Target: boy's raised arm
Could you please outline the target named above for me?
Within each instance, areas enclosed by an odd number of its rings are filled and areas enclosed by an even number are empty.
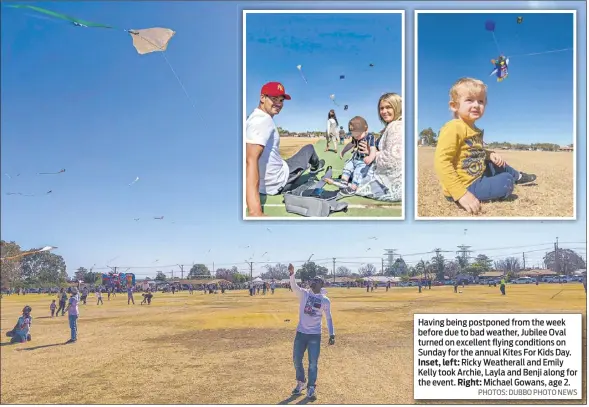
[[[456,128],[452,125],[441,129],[439,136],[434,158],[434,166],[436,173],[442,184],[448,191],[456,202],[467,193],[467,189],[461,181],[454,167],[454,161],[459,148],[459,142],[460,138]]]
[[[299,297],[303,296],[303,292],[296,282],[295,277],[294,266],[291,264],[289,264],[289,269],[288,267],[290,278],[290,284],[293,291]]]

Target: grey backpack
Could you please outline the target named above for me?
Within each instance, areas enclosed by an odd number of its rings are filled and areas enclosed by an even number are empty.
[[[292,213],[307,217],[327,217],[331,214],[337,212],[347,212],[348,208],[348,203],[344,202],[338,202],[338,198],[341,197],[337,191],[323,191],[325,184],[324,178],[330,178],[332,173],[329,167],[324,176],[319,182],[316,178],[310,180],[297,188],[284,194],[284,201],[287,213]]]

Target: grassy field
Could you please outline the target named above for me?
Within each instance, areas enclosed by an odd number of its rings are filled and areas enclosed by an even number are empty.
[[[573,211],[574,191],[573,153],[558,152],[501,151],[501,155],[511,166],[523,172],[536,174],[538,178],[535,183],[515,187],[513,199],[501,202],[483,203],[481,213],[475,217],[570,217],[574,215]],[[434,170],[433,162],[435,149],[428,147],[418,147],[418,205],[417,212],[419,217],[457,217],[476,216],[470,215],[455,204],[449,202],[444,198],[440,184]]]
[[[401,217],[402,213],[402,206],[400,202],[396,203],[382,202],[362,197],[356,196],[342,199],[341,201],[349,203],[348,212],[345,213],[341,212],[330,215],[330,218],[363,217]],[[325,138],[306,138],[284,137],[281,141],[280,153],[285,160],[295,154],[299,149],[308,144],[314,144],[317,154],[326,161],[326,167],[331,165],[334,171],[334,176],[339,176],[347,158],[352,154],[348,152],[342,161],[334,152],[324,152],[325,148]],[[273,217],[293,217],[303,219],[301,216],[287,213],[283,203],[283,196],[261,196],[263,210],[266,215]],[[324,190],[337,190],[337,188],[327,185]],[[339,152],[344,146],[338,145]],[[302,178],[306,177],[305,173]]]
[[[70,337],[67,317],[48,318],[51,295],[4,296],[1,305],[2,344],[1,365],[1,386],[2,404],[278,404],[288,399],[295,382],[292,360],[292,348],[298,317],[298,302],[295,294],[280,288],[275,295],[249,297],[246,291],[227,292],[223,295],[204,295],[200,292],[155,295],[151,306],[127,305],[126,296],[121,294],[98,307],[92,295],[89,304],[80,306],[79,338],[76,344],[62,345]],[[388,292],[381,288],[370,294],[359,288],[349,289],[339,288],[329,289],[337,339],[336,345],[328,348],[326,336],[322,344],[317,388],[319,404],[413,404],[413,313],[547,313],[558,312],[585,313],[586,296],[581,284],[508,286],[507,296],[499,296],[499,289],[482,286],[465,287],[462,294],[453,294],[453,287],[434,287],[419,294],[416,287],[394,288]],[[32,341],[24,344],[5,346],[7,330],[11,329],[25,304],[31,305],[33,310]],[[445,404],[471,403],[446,401]],[[533,403],[523,399],[521,404]]]

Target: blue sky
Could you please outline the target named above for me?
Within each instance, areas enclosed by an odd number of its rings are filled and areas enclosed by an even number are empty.
[[[502,14],[474,13],[454,14],[420,14],[418,22],[418,130],[431,127],[437,132],[443,124],[452,117],[448,109],[448,92],[453,83],[460,77],[473,77],[483,80],[488,86],[488,105],[484,116],[476,125],[485,129],[486,142],[503,141],[524,143],[543,142],[567,145],[573,142],[573,14],[508,13]],[[499,52],[509,58],[509,77],[502,82],[497,82],[495,76],[489,76],[494,67],[489,60],[498,58]],[[485,30],[485,22],[489,20],[495,21],[495,41],[491,32]],[[572,50],[534,55],[528,54],[568,48]],[[523,23],[517,24],[517,16],[523,16]]]
[[[379,97],[386,92],[402,93],[402,18],[400,13],[390,14],[332,14],[264,14],[247,14],[246,27],[246,116],[259,104],[259,93],[263,84],[270,81],[281,81],[292,98],[275,120],[277,125],[292,131],[325,131],[328,111],[335,108],[339,124],[347,128],[347,121],[358,114],[366,119],[371,130],[378,131],[383,127],[378,118],[377,105]],[[306,84],[297,68],[301,64]],[[333,93],[339,106],[335,105],[330,98]],[[340,75],[345,75],[345,79],[340,79]],[[348,104],[348,111],[343,109]]]
[[[170,273],[176,264],[198,262],[219,266],[238,265],[253,256],[254,261],[301,261],[313,254],[315,259],[360,257],[375,256],[372,262],[378,264],[383,249],[390,248],[405,254],[420,253],[439,247],[450,251],[463,242],[477,248],[509,248],[488,253],[496,255],[539,249],[534,245],[553,242],[557,235],[563,243],[586,241],[586,139],[579,138],[578,220],[574,222],[413,222],[413,145],[407,142],[407,220],[403,222],[279,222],[243,222],[242,217],[242,154],[241,9],[301,7],[302,4],[177,2],[114,3],[42,3],[40,6],[88,20],[129,28],[168,27],[176,31],[166,54],[196,105],[196,112],[159,54],[137,55],[128,34],[105,30],[82,29],[55,21],[35,18],[23,10],[2,9],[1,182],[1,208],[0,233],[4,240],[15,240],[25,248],[57,245],[71,273],[78,267],[104,266],[112,258],[110,265],[148,267],[131,269],[139,276],[154,275],[157,268]],[[407,9],[407,84],[413,84],[413,9],[432,6],[432,2],[410,3],[395,2],[394,7]],[[586,41],[580,37],[579,69],[580,111],[586,111]],[[328,3],[331,8],[387,8],[386,4],[345,3]],[[7,192],[38,193],[54,190],[51,195],[34,197],[6,196]],[[413,117],[412,85],[406,86],[408,117]],[[339,244],[342,233],[357,238],[357,244]],[[586,134],[586,117],[579,115],[579,134]],[[51,172],[66,169],[65,174],[37,177],[36,172]],[[586,30],[585,7],[579,17],[580,30]],[[376,57],[375,69],[387,54],[385,47]],[[318,119],[322,128],[330,101]],[[406,120],[408,136],[413,133],[413,120]],[[449,8],[449,3],[435,3],[436,8]],[[164,222],[148,219],[155,216],[165,216]],[[126,186],[138,176],[141,180],[131,187]],[[408,262],[418,260],[420,256],[405,257]],[[369,105],[367,116],[377,108]]]

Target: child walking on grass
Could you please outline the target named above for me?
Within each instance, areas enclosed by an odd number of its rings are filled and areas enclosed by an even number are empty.
[[[461,78],[451,87],[449,106],[454,115],[454,119],[446,123],[440,131],[434,159],[434,167],[443,189],[443,193],[448,201],[455,202],[471,214],[478,214],[482,208],[479,202],[506,199],[513,193],[514,185],[527,184],[536,180],[536,175],[523,173],[509,166],[503,158],[497,153],[484,148],[483,131],[475,126],[475,122],[483,117],[487,103],[487,87],[482,81],[470,78]]]

